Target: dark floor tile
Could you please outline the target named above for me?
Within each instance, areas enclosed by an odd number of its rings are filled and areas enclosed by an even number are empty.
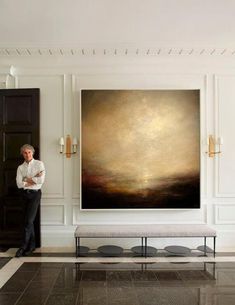
[[[61,270],[59,275],[57,278],[55,283],[53,287],[53,292],[62,290],[65,291],[71,290],[75,290],[80,286],[81,272],[77,273],[76,269],[72,268],[68,268],[66,267]]]
[[[154,273],[156,277],[159,281],[180,281],[181,279],[177,271],[154,271]]]
[[[43,305],[48,296],[48,293],[50,292],[44,293],[38,291],[38,293],[31,293],[33,292],[25,293],[23,294],[17,303],[17,305]]]
[[[169,287],[167,288],[174,287],[184,287],[189,285],[185,284],[183,281],[179,280],[181,281],[177,280],[168,281],[166,280],[162,280],[164,281],[159,281],[159,286],[164,287]],[[195,282],[194,285],[192,287],[195,287]],[[198,285],[198,281],[196,284]],[[189,286],[190,288],[191,286],[191,285]]]
[[[2,288],[0,291],[0,305],[71,305],[69,304],[78,305],[100,305],[153,305],[198,305],[200,300],[203,305],[208,298],[220,305],[230,305],[235,304],[235,264],[228,263],[210,264],[204,265],[200,263],[180,264],[179,265],[167,263],[147,265],[141,270],[135,265],[128,264],[125,271],[124,264],[120,265],[108,265],[57,263],[52,264],[44,263],[25,263]],[[212,278],[214,272],[216,279]]]
[[[136,297],[136,289],[131,287],[109,287],[111,288],[107,288],[107,294],[109,303],[112,301],[117,301],[121,299],[135,299]]]
[[[162,294],[169,304],[174,305],[198,305],[200,302],[200,288],[197,288],[198,292],[198,294],[197,295],[193,293],[192,292],[192,291],[187,288],[183,287],[172,287],[168,288],[162,288],[161,291]]]
[[[11,280],[11,279],[1,288],[0,293],[0,294],[4,293],[19,293],[24,291],[28,283],[28,281]]]
[[[35,294],[44,294],[49,293],[53,286],[52,285],[54,283],[48,284],[48,282],[46,281],[39,282],[35,281],[31,281],[27,287],[25,291],[26,294],[30,294],[28,293]]]
[[[77,293],[71,293],[61,294],[57,293],[59,294],[51,294],[48,298],[45,304],[46,305],[75,305],[76,303],[77,297]]]
[[[208,280],[208,278],[204,272],[199,270],[181,270],[179,271],[178,272],[178,273],[181,279],[185,281],[190,280],[198,280],[202,281],[204,280]]]
[[[160,282],[156,279],[153,281],[149,281],[151,280],[145,281],[147,280],[143,281],[133,281],[133,284],[136,289],[140,288],[151,287],[149,288],[154,287],[158,287],[160,286]]]
[[[107,286],[107,281],[80,281],[80,287],[83,288],[106,288]]]
[[[96,287],[83,287],[79,289],[77,303],[76,305],[109,305],[107,302],[107,290],[106,288]]]
[[[87,271],[83,271],[82,274],[82,281],[105,281],[106,279],[106,271],[101,271],[103,270],[98,271],[94,270],[89,270]]]
[[[28,282],[35,276],[36,272],[37,271],[23,271],[25,272],[21,271],[23,272],[17,272],[12,276],[10,280],[26,281]]]
[[[58,276],[60,272],[60,269],[52,269],[54,268],[48,269],[44,267],[45,268],[40,268],[37,272],[34,278],[33,277],[33,281],[37,281],[41,282],[44,281],[50,283],[55,281]]]
[[[36,274],[33,272],[16,272],[6,283],[1,289],[0,291],[0,295],[2,293],[14,292],[12,293],[22,292],[27,286],[34,276]]]
[[[10,293],[12,294],[0,294],[0,304],[3,305],[14,305],[16,301],[19,297],[20,295],[19,293],[14,294]]]
[[[124,280],[120,281],[112,280],[114,281],[107,281],[107,286],[108,288],[117,287],[134,287],[134,282],[132,281],[128,281]]]
[[[141,288],[137,290],[137,298],[140,305],[170,305],[170,304],[167,299],[165,294],[163,293],[162,292],[162,288],[159,287],[155,288],[149,288],[145,287],[147,288]],[[180,305],[182,304],[178,304],[176,305]]]
[[[5,257],[7,258],[3,257],[5,258],[0,258],[0,269],[4,267],[11,259],[11,257]]]
[[[50,254],[48,253],[42,253],[34,252],[30,254],[29,257],[49,257]]]
[[[120,271],[117,270],[113,271],[106,271],[107,281],[114,281],[112,280],[121,281],[130,281],[132,280],[131,271]]]
[[[143,287],[139,287],[135,288],[136,293],[138,297],[142,296],[149,295],[153,296],[161,291],[161,287],[159,286],[145,286]]]
[[[216,287],[216,281],[212,281],[208,280],[207,281],[203,280],[204,281],[196,280],[190,280],[186,281],[183,281],[183,285],[181,285],[188,288],[192,288],[190,289],[197,287],[201,289],[210,289]]]
[[[18,270],[18,272],[34,271],[37,271],[40,267],[41,269],[41,264],[39,263],[24,263]]]
[[[108,305],[139,305],[139,303],[137,299],[137,297],[133,297],[135,298],[127,298],[116,300],[108,299]]]
[[[223,269],[218,269],[216,273],[216,285],[221,286],[231,286],[235,287],[235,283],[234,276],[235,268],[233,269],[225,267],[227,268]]]
[[[33,252],[30,256],[31,257],[75,257],[75,253],[70,253],[72,252],[67,253],[63,253],[59,252],[60,253],[50,253],[52,252],[47,253],[45,252],[41,253],[37,252]]]
[[[64,263],[63,268],[74,268],[78,270],[80,270],[80,267],[84,265],[85,264],[79,263]]]
[[[147,280],[152,281],[157,280],[157,279],[153,271],[133,271],[131,272],[133,281],[149,281]]]
[[[235,294],[231,295],[226,295],[222,294],[224,295],[215,295],[214,298],[216,303],[214,304],[225,305],[234,305],[235,303]]]
[[[227,269],[225,273],[224,271],[225,275],[225,276],[228,282],[229,281],[231,284],[232,282],[234,286],[235,284],[235,268],[234,270],[230,269],[228,271]]]
[[[43,268],[52,269],[59,269],[63,268],[64,264],[62,263],[53,263],[49,262],[51,263],[47,262],[49,263],[40,263],[42,270]]]
[[[75,257],[76,256],[75,253],[68,252],[70,253],[48,253],[48,257]]]

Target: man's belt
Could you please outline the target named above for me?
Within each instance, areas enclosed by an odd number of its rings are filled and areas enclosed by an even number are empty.
[[[34,193],[40,191],[40,189],[24,189],[24,192],[29,193]]]

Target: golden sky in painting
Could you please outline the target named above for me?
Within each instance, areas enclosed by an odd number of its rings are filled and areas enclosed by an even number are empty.
[[[100,176],[107,190],[120,190],[130,192],[151,188],[161,184],[167,178],[199,174],[200,127],[199,116],[199,90],[193,90],[84,90],[82,94],[82,167],[92,175]]]

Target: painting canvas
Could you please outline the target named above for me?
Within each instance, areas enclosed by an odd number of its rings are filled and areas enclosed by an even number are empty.
[[[86,210],[119,209],[195,209],[200,208],[200,90],[81,90],[81,208]]]

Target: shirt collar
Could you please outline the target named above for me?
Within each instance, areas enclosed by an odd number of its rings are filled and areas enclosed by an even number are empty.
[[[24,164],[28,166],[33,164],[34,162],[34,158],[32,158],[32,159],[28,164],[25,160],[24,163]]]

